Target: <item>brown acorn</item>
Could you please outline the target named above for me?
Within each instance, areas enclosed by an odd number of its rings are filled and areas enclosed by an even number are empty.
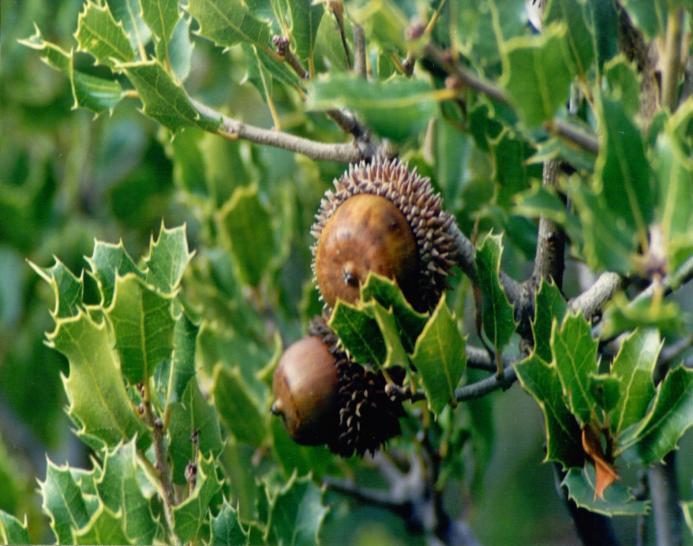
[[[404,413],[400,401],[386,393],[387,383],[383,374],[370,371],[350,360],[345,353],[338,348],[337,338],[322,318],[315,318],[309,329],[309,335],[290,346],[282,356],[274,375],[273,386],[275,401],[272,407],[273,413],[281,416],[290,435],[298,443],[309,445],[326,444],[332,451],[344,457],[376,451],[384,442],[400,433],[399,419]],[[400,382],[404,375],[402,369],[390,369],[391,377]]]
[[[317,445],[325,443],[325,439],[331,432],[337,416],[338,386],[338,373],[335,358],[319,337],[308,336],[294,343],[283,354],[273,375],[273,391],[275,399],[272,408],[273,413],[281,416],[289,435],[298,443],[306,445]]]
[[[325,193],[311,231],[315,240],[313,248],[313,270],[321,298],[330,309],[338,299],[353,303],[359,296],[359,288],[371,271],[395,280],[410,303],[420,311],[434,308],[446,286],[446,278],[456,259],[456,246],[450,230],[455,218],[443,210],[440,196],[435,194],[428,178],[420,176],[398,160],[376,158],[372,162],[353,165],[334,184],[334,190]]]

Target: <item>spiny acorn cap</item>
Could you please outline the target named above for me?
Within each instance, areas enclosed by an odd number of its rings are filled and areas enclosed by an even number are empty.
[[[400,282],[400,287],[413,305],[420,309],[432,309],[437,304],[441,294],[446,289],[446,278],[457,257],[457,249],[450,229],[454,221],[453,216],[443,210],[441,197],[435,193],[428,178],[419,175],[397,159],[376,158],[370,163],[363,162],[350,165],[348,170],[338,179],[334,181],[334,190],[328,190],[322,200],[311,230],[315,242],[312,248],[314,276],[326,305],[331,306],[318,282],[318,249],[324,229],[339,207],[356,195],[369,194],[386,198],[403,214],[415,238],[417,254],[416,267],[418,275],[406,284],[413,287],[414,293]],[[345,271],[344,282],[348,283],[350,279]]]
[[[320,338],[334,357],[338,373],[338,420],[334,432],[326,443],[332,452],[348,458],[355,453],[361,456],[367,452],[373,453],[388,440],[400,434],[399,418],[405,414],[400,400],[386,393],[386,380],[382,373],[368,370],[351,360],[338,346],[338,338],[327,325],[322,317],[316,317],[310,324],[309,335]],[[401,384],[405,371],[401,368],[390,368],[390,375],[394,381]]]

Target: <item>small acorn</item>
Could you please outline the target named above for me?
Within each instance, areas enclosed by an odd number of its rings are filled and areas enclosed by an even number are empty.
[[[394,396],[389,396],[386,391],[387,382],[383,374],[370,371],[351,361],[343,351],[338,348],[337,338],[327,325],[322,317],[313,320],[309,329],[309,335],[291,345],[281,357],[273,378],[273,391],[275,399],[271,411],[281,417],[290,436],[299,444],[310,445],[326,444],[332,451],[344,457],[376,451],[384,442],[400,433],[399,419],[404,413],[400,401]],[[391,377],[397,382],[403,379],[403,369],[390,369]]]
[[[428,178],[420,176],[398,160],[376,158],[370,163],[362,162],[351,166],[334,184],[334,190],[327,191],[321,202],[312,231],[315,242],[313,246],[313,271],[320,294],[328,309],[333,307],[338,298],[350,303],[358,300],[360,287],[371,271],[395,280],[410,303],[417,309],[422,311],[434,308],[446,286],[446,278],[456,259],[456,246],[450,230],[455,218],[443,210],[440,196],[435,194]]]

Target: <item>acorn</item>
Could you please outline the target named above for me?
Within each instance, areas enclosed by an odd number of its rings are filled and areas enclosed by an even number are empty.
[[[388,395],[387,382],[383,374],[371,371],[350,360],[344,351],[339,349],[337,337],[329,328],[322,317],[317,317],[311,324],[308,335],[290,346],[281,357],[273,378],[273,391],[275,400],[272,406],[272,413],[281,416],[290,436],[299,444],[310,445],[326,444],[332,452],[348,458],[355,453],[361,455],[367,452],[373,453],[389,439],[400,434],[399,417],[405,415],[401,403],[395,395]],[[400,385],[404,377],[404,369],[392,368],[389,376]]]
[[[340,178],[334,181],[334,190],[328,190],[322,200],[311,231],[315,241],[312,248],[314,277],[322,299],[328,308],[333,308],[338,298],[352,303],[358,300],[360,287],[371,271],[395,280],[407,299],[417,310],[424,311],[434,308],[447,285],[447,275],[456,261],[457,249],[451,230],[454,220],[453,216],[443,210],[441,197],[435,193],[428,178],[419,175],[397,159],[376,158],[370,163],[353,164]]]

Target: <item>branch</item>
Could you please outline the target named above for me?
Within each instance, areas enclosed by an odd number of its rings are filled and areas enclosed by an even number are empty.
[[[565,235],[558,225],[542,216],[539,221],[538,236],[533,275],[534,284],[538,285],[540,279],[553,279],[558,287],[562,287],[563,274],[565,266],[564,257]],[[543,187],[552,188],[556,186],[559,172],[560,162],[556,160],[547,160],[543,167]]]
[[[623,280],[618,274],[611,272],[604,272],[600,276],[593,285],[584,292],[570,301],[569,306],[572,311],[581,311],[587,320],[591,319],[595,314],[599,313],[602,307],[623,285]]]
[[[425,50],[425,58],[435,65],[454,77],[465,86],[483,94],[495,101],[512,106],[511,102],[506,92],[495,84],[478,76],[471,70],[453,61],[449,53],[429,43]],[[599,144],[595,137],[586,133],[582,130],[562,120],[556,118],[546,123],[547,131],[574,144],[595,155],[599,153]]]
[[[371,148],[360,149],[357,145],[349,143],[325,143],[311,140],[280,131],[266,129],[244,123],[238,120],[228,117],[196,100],[192,100],[193,105],[202,116],[220,119],[220,126],[216,133],[229,140],[243,139],[258,144],[271,146],[299,153],[316,160],[334,161],[348,163],[370,158]]]
[[[679,495],[676,474],[676,466],[675,452],[671,452],[664,458],[664,464],[656,464],[648,470],[650,495],[651,495],[657,546],[679,546],[683,543],[681,517],[681,510],[679,506]]]

